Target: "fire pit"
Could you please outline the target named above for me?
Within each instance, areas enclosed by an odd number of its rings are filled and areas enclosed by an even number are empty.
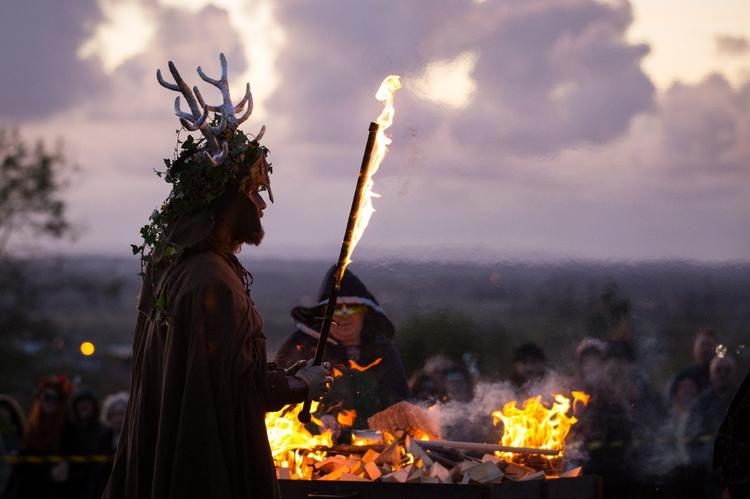
[[[469,497],[486,498],[505,497],[534,498],[575,497],[584,499],[601,497],[600,480],[595,477],[582,477],[580,467],[563,472],[565,440],[572,425],[576,423],[575,411],[588,402],[587,395],[575,391],[571,399],[557,393],[548,403],[540,397],[529,398],[519,407],[514,400],[492,414],[495,424],[502,427],[503,437],[497,444],[440,440],[439,429],[428,411],[406,402],[401,402],[368,419],[369,430],[353,432],[352,445],[334,444],[330,430],[322,430],[322,423],[314,417],[311,424],[319,428],[302,425],[297,418],[301,405],[289,407],[280,413],[267,415],[266,422],[275,464],[285,497],[325,498],[364,497]],[[338,422],[345,426],[356,419],[352,411],[344,411]]]
[[[601,478],[593,476],[583,476],[576,478],[562,478],[554,480],[540,480],[520,482],[512,482],[490,485],[454,485],[446,484],[359,482],[290,480],[279,480],[283,499],[373,499],[377,498],[402,499],[519,499],[600,499],[602,495]]]

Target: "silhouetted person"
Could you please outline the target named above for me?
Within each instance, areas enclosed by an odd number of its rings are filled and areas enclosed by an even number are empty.
[[[26,433],[26,419],[22,409],[16,400],[11,397],[4,395],[0,395],[0,454],[11,456],[16,456],[20,454],[23,440]],[[17,497],[18,487],[17,479],[12,472],[14,467],[10,463],[0,462],[0,496],[4,499],[14,499]]]
[[[715,330],[711,328],[702,328],[697,331],[694,337],[692,349],[693,364],[679,371],[675,376],[689,376],[696,380],[699,384],[699,393],[709,387],[709,370],[711,361],[716,354],[716,348],[718,343]]]
[[[62,455],[85,456],[104,456],[112,454],[112,431],[100,423],[99,416],[99,405],[94,393],[88,390],[82,389],[75,393],[71,401],[68,421],[65,426],[61,444],[61,451]],[[68,464],[69,468],[64,497],[71,499],[97,499],[101,496],[109,474],[111,463],[93,462],[78,463],[74,461]]]
[[[531,385],[539,383],[543,380],[547,373],[548,368],[547,363],[547,359],[541,347],[534,343],[529,342],[521,345],[514,350],[512,357],[511,366],[512,370],[510,380],[513,385],[519,393],[527,392]]]
[[[66,415],[67,402],[72,390],[72,383],[64,376],[50,376],[40,381],[28,418],[26,435],[22,445],[21,456],[38,456],[59,455]],[[22,499],[55,499],[61,497],[64,485],[68,477],[68,467],[66,462],[53,464],[37,464],[25,463],[17,466],[16,470],[19,481],[18,497]]]
[[[103,402],[100,419],[102,424],[112,432],[112,441],[111,452],[114,453],[118,444],[121,433],[128,401],[128,394],[125,392],[117,392],[106,397]]]
[[[726,414],[737,387],[737,369],[735,360],[731,356],[717,357],[710,362],[710,386],[695,401],[691,407],[688,415],[683,438],[685,439],[689,462],[689,466],[696,484],[702,486],[706,498],[719,497],[721,491],[719,475],[712,470],[713,452],[713,445],[720,426]]]

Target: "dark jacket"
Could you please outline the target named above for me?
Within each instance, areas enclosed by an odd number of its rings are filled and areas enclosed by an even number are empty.
[[[378,302],[358,277],[347,269],[343,277],[337,303],[366,305],[368,310],[363,324],[361,345],[357,348],[347,348],[329,337],[325,351],[324,360],[332,363],[338,370],[331,392],[322,400],[320,412],[334,412],[338,409],[353,409],[358,412],[354,427],[367,427],[366,421],[369,416],[391,405],[408,397],[408,386],[401,358],[392,341],[396,330]],[[287,367],[296,361],[314,357],[323,315],[330,291],[334,268],[331,268],[326,275],[320,290],[318,303],[312,307],[295,307],[290,315],[295,319],[297,328],[277,352],[276,361],[281,367]],[[367,370],[358,369],[370,366]]]

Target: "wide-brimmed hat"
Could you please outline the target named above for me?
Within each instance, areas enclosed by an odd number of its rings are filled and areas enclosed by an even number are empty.
[[[395,334],[395,327],[385,313],[382,307],[360,279],[347,268],[341,281],[340,290],[336,302],[337,304],[364,305],[368,307],[368,312],[365,318],[363,329],[363,335],[373,337],[377,334],[381,334],[389,338],[393,338]],[[312,307],[298,306],[291,310],[291,314],[295,321],[316,330],[320,328],[331,288],[335,266],[331,266],[325,276],[318,294],[318,302]]]

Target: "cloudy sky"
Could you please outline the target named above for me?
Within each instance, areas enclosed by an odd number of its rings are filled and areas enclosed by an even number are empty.
[[[381,80],[391,72],[403,76],[404,88],[397,93],[392,148],[376,177],[377,211],[355,257],[506,259],[592,258],[601,260],[680,258],[710,261],[747,260],[750,253],[750,3],[745,0],[411,0],[68,0],[27,0],[0,4],[0,125],[19,127],[28,138],[63,139],[68,158],[82,167],[68,196],[72,219],[85,229],[77,242],[54,246],[64,252],[127,255],[138,230],[166,194],[166,185],[152,173],[173,150],[178,123],[171,111],[174,95],[156,83],[154,71],[173,59],[186,78],[197,84],[196,65],[217,74],[219,51],[227,55],[235,95],[250,80],[257,108],[243,128],[252,133],[266,123],[276,201],[264,219],[268,235],[257,256],[336,257],[369,124],[381,110],[373,95]]]

